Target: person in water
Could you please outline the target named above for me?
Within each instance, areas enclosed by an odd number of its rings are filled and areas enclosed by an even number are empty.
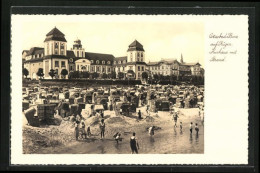
[[[100,126],[101,135],[101,139],[104,138],[105,128],[105,126],[104,119],[101,119],[101,122],[99,128]]]
[[[118,131],[114,136],[114,138],[118,145],[119,140],[120,141],[122,141],[121,135]]]
[[[148,131],[149,131],[149,135],[152,136],[154,135],[154,128],[156,127],[152,126],[151,126]]]
[[[130,139],[130,145],[132,154],[136,153],[137,154],[138,154],[139,146],[137,139],[135,135],[136,135],[134,131],[133,134],[133,135]]]
[[[182,131],[182,122],[180,122],[180,131]]]
[[[199,129],[198,124],[196,122],[195,127],[196,135],[198,135]]]
[[[173,116],[173,117],[175,124],[174,126],[177,127],[177,121],[179,117],[178,114],[178,112],[175,112]]]
[[[193,127],[193,123],[191,121],[190,126],[190,134],[192,134]]]

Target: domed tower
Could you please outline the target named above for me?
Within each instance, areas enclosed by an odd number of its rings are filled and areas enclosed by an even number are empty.
[[[76,39],[74,42],[73,47],[72,49],[76,57],[83,58],[85,58],[85,50],[86,49],[82,48],[81,40],[80,39]]]
[[[55,27],[50,32],[46,34],[46,37],[44,41],[44,50],[45,56],[52,55],[61,55],[66,56],[67,54],[67,42],[65,38],[65,35],[59,30]]]
[[[143,48],[143,45],[136,40],[130,44],[128,49],[127,52],[127,62],[145,62],[145,52]]]

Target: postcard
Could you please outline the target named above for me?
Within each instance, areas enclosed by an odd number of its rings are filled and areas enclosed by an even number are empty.
[[[11,164],[28,165],[60,165],[83,164],[87,165],[104,164],[134,164],[138,165],[145,164],[153,165],[168,164],[248,164],[248,77],[249,43],[248,15],[11,15],[11,149]]]

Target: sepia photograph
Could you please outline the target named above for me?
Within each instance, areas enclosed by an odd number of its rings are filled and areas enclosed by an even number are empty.
[[[204,126],[207,130],[207,123],[204,124],[204,86],[204,79],[205,69],[204,65],[205,39],[204,22],[199,21],[172,20],[150,20],[151,17],[145,20],[138,20],[134,17],[123,20],[114,20],[115,16],[108,15],[99,20],[95,20],[85,15],[86,21],[61,20],[42,20],[24,21],[20,29],[20,39],[21,47],[20,58],[22,62],[22,104],[20,112],[22,117],[22,154],[204,154]]]

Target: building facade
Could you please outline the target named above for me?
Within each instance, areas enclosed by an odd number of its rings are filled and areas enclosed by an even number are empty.
[[[67,41],[63,33],[55,27],[51,31],[47,33],[44,42],[43,47],[33,47],[29,50],[22,51],[23,67],[29,71],[28,77],[32,79],[38,79],[37,73],[39,68],[43,68],[44,78],[49,79],[52,77],[48,74],[52,70],[56,71],[54,78],[62,78],[61,71],[65,68],[69,73],[76,71],[94,73],[99,73],[100,77],[103,73],[107,74],[116,73],[117,79],[120,72],[124,74],[123,78],[142,79],[142,73],[147,72],[152,75],[157,74],[165,76],[176,75],[176,76],[183,75],[195,75],[197,76],[205,74],[199,63],[184,63],[182,55],[180,62],[175,59],[163,59],[158,62],[150,62],[146,64],[146,60],[145,51],[142,44],[136,40],[129,45],[125,56],[115,58],[112,54],[86,52],[79,38],[74,41],[73,46],[69,51],[67,48]],[[68,78],[67,74],[66,78]]]
[[[169,76],[173,75],[178,76],[192,75],[193,76],[199,76],[203,75],[201,66],[198,62],[196,63],[187,63],[183,61],[183,57],[181,55],[181,58],[180,63],[178,60],[174,59],[162,59],[161,61],[155,62],[149,62],[147,65],[151,75],[155,75],[156,74],[158,75]]]

